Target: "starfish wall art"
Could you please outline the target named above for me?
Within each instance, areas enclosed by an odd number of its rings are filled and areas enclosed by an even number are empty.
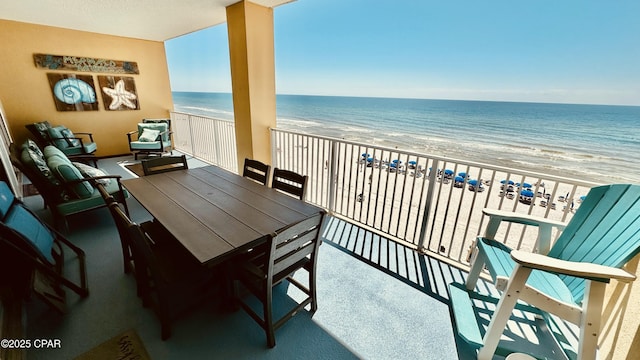
[[[98,81],[102,94],[104,106],[106,110],[139,110],[139,104],[133,77],[117,76],[98,76]]]

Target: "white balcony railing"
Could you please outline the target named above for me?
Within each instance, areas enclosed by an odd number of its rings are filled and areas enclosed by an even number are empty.
[[[599,184],[539,173],[453,159],[278,129],[272,129],[272,166],[291,170],[309,176],[306,200],[325,208],[335,215],[423,251],[439,254],[464,267],[468,264],[469,249],[476,236],[482,232],[486,220],[481,211],[486,207],[535,215],[556,220],[568,221],[590,188]],[[237,172],[235,142],[232,122],[172,112],[174,139],[177,149],[209,162]],[[530,227],[512,225],[499,228],[498,237],[511,247],[531,250],[535,244],[536,231]],[[455,182],[460,173],[464,173],[463,182]]]
[[[171,115],[174,147],[177,150],[207,162],[237,173],[238,172],[236,151],[235,130],[234,122],[230,120],[215,119],[203,116],[176,112],[172,112]]]

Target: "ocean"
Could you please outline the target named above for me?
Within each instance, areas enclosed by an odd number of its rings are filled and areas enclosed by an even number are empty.
[[[284,129],[360,142],[367,144],[387,146],[422,153],[562,176],[601,183],[640,183],[640,106],[621,106],[449,100],[404,99],[326,96],[277,95],[277,127]],[[173,92],[174,111],[196,114],[223,119],[233,119],[232,94],[218,93]]]

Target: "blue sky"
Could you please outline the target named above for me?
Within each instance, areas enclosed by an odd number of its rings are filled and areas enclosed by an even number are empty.
[[[300,0],[274,9],[276,77],[276,93],[293,94],[517,101],[640,105],[640,0],[597,1],[593,0],[479,1],[406,0],[402,1],[350,0]],[[178,91],[231,92],[227,30],[225,24],[166,41],[166,46],[172,89]]]

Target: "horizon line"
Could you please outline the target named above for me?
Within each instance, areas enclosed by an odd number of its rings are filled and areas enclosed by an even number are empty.
[[[480,102],[507,103],[541,104],[562,105],[574,105],[597,106],[608,106],[631,107],[640,107],[640,104],[617,104],[595,103],[584,103],[562,102],[523,101],[507,100],[456,99],[438,98],[399,97],[385,96],[373,96],[351,95],[338,95],[316,94],[298,94],[276,93],[276,96],[282,95],[283,96],[298,96],[321,97],[337,97],[352,98],[375,99],[387,99],[410,100],[420,100],[443,101],[457,101]],[[172,93],[176,92],[183,93],[200,93],[223,94],[232,95],[232,92],[214,91],[173,90],[171,91]]]

